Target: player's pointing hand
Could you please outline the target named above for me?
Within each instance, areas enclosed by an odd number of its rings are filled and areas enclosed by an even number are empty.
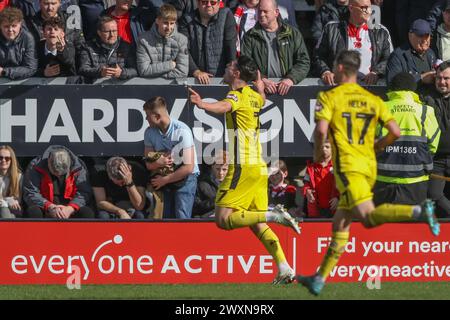
[[[257,77],[255,81],[253,81],[253,83],[258,92],[264,92],[264,82],[262,80],[260,71],[258,69],[257,73]]]
[[[201,104],[202,100],[201,96],[194,90],[192,88],[188,88],[188,89],[190,92],[191,93],[190,98],[191,103],[195,104],[200,108],[201,108]]]

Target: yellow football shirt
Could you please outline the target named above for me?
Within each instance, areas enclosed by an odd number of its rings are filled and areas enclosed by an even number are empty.
[[[233,90],[229,92],[224,100],[230,103],[232,107],[231,112],[226,112],[226,126],[228,134],[229,145],[230,163],[236,165],[266,165],[262,157],[260,139],[259,140],[260,130],[260,126],[259,115],[264,101],[260,94],[255,91],[248,86],[246,86],[237,90]]]
[[[328,137],[332,145],[334,169],[337,173],[346,172],[358,172],[369,177],[376,175],[376,160],[374,148],[376,127],[378,123],[384,124],[394,119],[385,105],[382,99],[366,90],[357,84],[351,83],[346,83],[324,92],[319,93],[316,106],[315,116],[315,120],[325,120],[329,122],[329,126]]]

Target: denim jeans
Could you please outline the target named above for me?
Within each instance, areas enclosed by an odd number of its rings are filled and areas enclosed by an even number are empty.
[[[190,219],[192,216],[192,211],[197,185],[197,175],[192,174],[187,177],[185,184],[180,188],[175,190],[167,188],[164,189],[164,193],[163,202],[164,204],[163,219]]]

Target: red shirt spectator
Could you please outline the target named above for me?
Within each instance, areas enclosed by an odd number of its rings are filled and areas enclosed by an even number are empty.
[[[324,143],[323,160],[315,162],[307,161],[306,174],[304,180],[304,186],[303,191],[308,201],[307,203],[308,217],[319,218],[331,217],[336,211],[339,194],[338,190],[336,189],[335,180],[333,173],[333,167],[331,159],[331,147],[329,143]]]
[[[293,215],[296,208],[295,198],[296,192],[295,186],[289,184],[287,180],[288,175],[288,171],[286,163],[282,160],[277,160],[269,169],[269,207],[274,207],[279,204],[282,204],[286,210],[287,210]]]
[[[10,0],[0,0],[0,11],[1,11],[5,8],[9,6],[10,6]]]
[[[110,16],[116,20],[118,28],[118,35],[126,42],[130,44],[132,43],[132,39],[133,39],[130,22],[130,13],[128,12],[122,15],[117,16],[112,14],[113,8],[111,8],[108,13]]]

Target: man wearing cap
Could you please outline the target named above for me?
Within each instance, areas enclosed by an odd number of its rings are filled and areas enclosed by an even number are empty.
[[[430,25],[426,20],[420,19],[416,19],[411,25],[409,32],[409,43],[396,48],[389,58],[386,69],[387,81],[389,84],[396,75],[401,72],[408,72],[413,75],[415,80],[418,85],[418,90],[423,92],[429,86],[434,83],[435,75],[434,66],[436,62],[436,55],[430,47],[431,31]]]
[[[425,201],[427,197],[429,175],[433,167],[433,157],[437,149],[441,132],[433,108],[423,104],[416,93],[417,85],[412,74],[405,72],[399,72],[389,84],[387,96],[388,100],[385,104],[400,127],[401,137],[392,144],[377,154],[377,175],[373,199],[376,205],[384,203],[392,203],[413,205]],[[378,126],[377,137],[386,136],[387,130]]]
[[[433,36],[431,40],[431,47],[435,53],[438,59],[443,60],[441,61],[446,61],[450,59],[450,0],[447,0],[444,7],[441,15],[443,22],[437,26],[436,30],[434,31]]]
[[[84,163],[73,153],[68,149],[62,146],[52,145],[46,150],[42,156],[37,157],[30,162],[25,174],[23,189],[23,196],[24,200],[27,205],[25,216],[31,218],[42,218],[44,217],[57,219],[80,218],[94,218],[94,212],[87,205],[92,196],[92,192],[87,177],[87,169]]]

